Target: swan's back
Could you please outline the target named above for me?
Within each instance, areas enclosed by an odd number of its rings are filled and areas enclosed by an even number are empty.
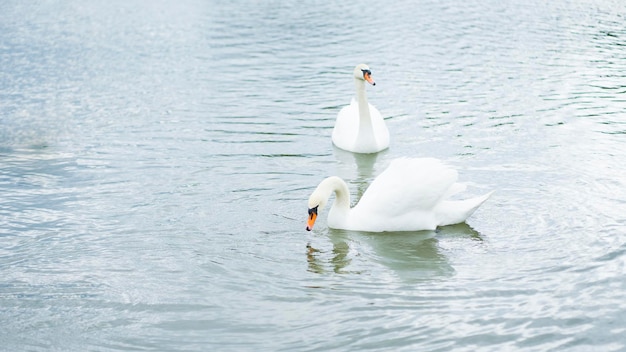
[[[452,195],[464,189],[464,185],[457,183],[458,172],[437,159],[429,158],[402,158],[392,161],[388,168],[375,179],[354,208],[350,223],[350,227],[368,229],[372,231],[398,231],[433,230],[438,226],[442,226],[462,222],[487,199],[489,195],[462,201],[455,201],[447,199]]]
[[[370,209],[377,208],[377,212],[397,214],[403,211],[408,212],[419,210],[428,211],[432,209],[447,195],[451,192],[458,177],[457,171],[451,168],[439,160],[432,158],[400,158],[392,161],[386,170],[377,177],[368,188],[359,201],[359,206],[366,206]]]

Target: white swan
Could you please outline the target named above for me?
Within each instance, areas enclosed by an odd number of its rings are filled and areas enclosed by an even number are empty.
[[[354,97],[349,105],[341,109],[338,114],[332,134],[332,141],[337,147],[351,152],[360,153],[376,153],[389,147],[389,132],[383,118],[378,110],[372,105],[368,103],[365,90],[365,81],[375,86],[375,83],[371,76],[371,72],[368,66],[364,64],[360,64],[355,67],[354,72],[354,78],[356,89],[356,100]]]
[[[309,216],[306,229],[311,231],[318,215],[334,191],[336,198],[329,212],[327,224],[331,228],[360,231],[376,232],[433,230],[437,227],[464,222],[479,206],[491,196],[492,192],[479,197],[463,200],[453,200],[449,197],[464,190],[466,186],[456,182],[458,175],[456,171],[437,159],[429,158],[400,158],[392,161],[388,168],[374,180],[354,207],[350,209],[350,195],[347,184],[340,177],[332,176],[324,179],[311,195],[308,202]]]

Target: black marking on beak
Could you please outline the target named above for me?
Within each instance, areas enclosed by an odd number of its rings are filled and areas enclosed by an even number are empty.
[[[371,70],[367,69],[361,69],[363,73],[364,77],[366,75],[371,75],[372,71],[371,73]]]
[[[318,209],[319,205],[312,208],[308,209],[308,213],[310,218],[314,217],[313,216],[313,215],[317,215],[318,213]]]

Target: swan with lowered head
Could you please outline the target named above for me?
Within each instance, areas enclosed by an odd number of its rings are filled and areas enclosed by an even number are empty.
[[[466,189],[465,185],[457,183],[458,172],[437,159],[429,158],[400,158],[392,161],[388,168],[374,180],[354,207],[350,208],[350,194],[347,184],[341,178],[334,176],[324,179],[310,196],[308,203],[309,215],[306,230],[311,231],[319,212],[323,209],[332,194],[335,193],[335,200],[330,209],[327,223],[330,228],[359,231],[376,232],[434,230],[439,226],[451,225],[463,222],[482,204],[490,197],[493,192],[474,198],[463,200],[452,200],[451,196]]]
[[[350,105],[344,107],[339,111],[332,134],[332,141],[337,147],[351,152],[360,153],[375,153],[388,148],[389,144],[389,132],[380,112],[372,105],[368,103],[365,90],[365,81],[375,86],[375,83],[371,76],[371,70],[366,64],[360,64],[355,67],[353,74],[356,90],[356,98],[352,99]]]

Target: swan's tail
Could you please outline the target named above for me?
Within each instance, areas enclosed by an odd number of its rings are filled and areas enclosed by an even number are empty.
[[[442,202],[438,213],[440,218],[439,225],[442,226],[450,225],[464,222],[471,215],[495,192],[493,190],[485,195],[465,200],[451,200]]]

